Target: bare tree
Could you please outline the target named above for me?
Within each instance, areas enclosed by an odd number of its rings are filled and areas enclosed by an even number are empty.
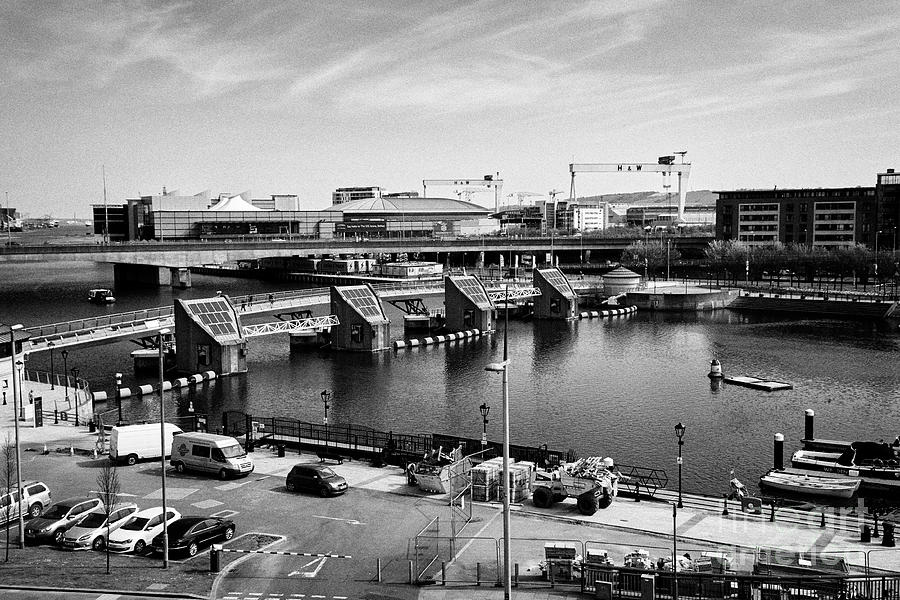
[[[110,575],[110,554],[108,541],[110,532],[110,515],[114,510],[120,491],[120,483],[115,462],[108,458],[98,473],[96,481],[98,488],[97,494],[99,498],[103,503],[103,511],[106,521],[106,534],[102,541],[106,556],[106,574]]]
[[[15,445],[8,432],[0,447],[0,476],[3,482],[3,491],[9,494],[2,497],[0,508],[3,523],[8,523],[13,519],[15,505],[21,510],[20,490],[13,491],[13,487],[16,477]],[[9,562],[10,536],[11,527],[6,528],[6,536],[5,562]]]

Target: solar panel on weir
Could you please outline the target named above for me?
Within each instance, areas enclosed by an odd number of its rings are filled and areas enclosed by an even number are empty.
[[[187,302],[187,307],[201,325],[216,337],[234,336],[238,335],[237,327],[234,321],[232,314],[226,301],[222,299],[214,299],[216,300],[205,301]]]
[[[572,291],[569,282],[559,270],[554,268],[555,269],[541,269],[539,270],[544,279],[553,286],[560,292],[566,295],[571,295]]]
[[[452,279],[458,288],[458,289],[480,308],[487,308],[491,306],[490,301],[485,293],[483,288],[475,277],[468,276],[456,278]]]
[[[369,288],[362,286],[350,287],[337,288],[342,297],[358,312],[369,320],[380,320],[384,318],[378,298],[373,295]]]

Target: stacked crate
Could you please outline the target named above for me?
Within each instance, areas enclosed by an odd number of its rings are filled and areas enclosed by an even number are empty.
[[[472,481],[472,497],[473,501],[492,502],[498,500],[498,492],[501,474],[501,467],[495,463],[485,462],[471,469],[469,473]]]
[[[523,462],[511,464],[509,468],[509,476],[510,502],[519,503],[530,497],[531,489],[534,473],[533,463]]]

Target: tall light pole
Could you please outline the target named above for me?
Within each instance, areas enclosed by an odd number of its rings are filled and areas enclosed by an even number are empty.
[[[483,424],[483,432],[481,441],[482,451],[486,450],[487,446],[487,441],[486,430],[488,422],[488,416],[490,408],[486,403],[482,403],[479,408],[480,412],[482,416]]]
[[[69,396],[68,395],[68,378],[67,359],[69,352],[64,348],[61,352],[64,362],[64,380],[65,392],[66,408],[68,409]]]
[[[51,370],[50,387],[51,391],[55,389],[55,371],[54,366],[53,353],[55,345],[53,341],[49,341],[47,345],[49,349],[50,353],[50,364]]]
[[[168,544],[168,536],[166,508],[166,459],[165,436],[165,412],[163,388],[164,376],[164,336],[170,333],[169,329],[165,328],[160,330],[158,338],[159,358],[159,383],[160,417],[161,479],[162,514],[163,518],[162,547],[163,545],[163,568],[167,570],[169,557]]]
[[[78,370],[75,366],[71,370],[73,377],[73,395],[75,403],[75,427],[79,426],[79,418],[78,395]]]
[[[15,430],[15,452],[16,482],[18,493],[19,508],[18,515],[18,545],[20,549],[24,547],[24,517],[23,510],[25,507],[23,500],[23,492],[21,474],[21,460],[19,430],[18,397],[16,379],[16,355],[15,332],[24,328],[22,324],[17,324],[10,327],[11,359],[11,364],[13,400],[13,406]]]
[[[503,447],[502,468],[503,510],[503,578],[504,600],[509,600],[511,595],[510,544],[510,500],[509,467],[509,394],[508,369],[509,364],[508,349],[508,309],[505,313],[504,344],[503,362],[499,363],[490,363],[484,369],[491,372],[502,372],[503,395],[502,400],[503,424]],[[504,305],[508,304],[508,287],[507,285]]]
[[[685,432],[685,428],[680,421],[675,427],[675,433],[678,439],[678,456],[677,460],[678,470],[678,497],[677,508],[683,508],[682,497],[682,465],[683,461],[682,457],[683,437]]]

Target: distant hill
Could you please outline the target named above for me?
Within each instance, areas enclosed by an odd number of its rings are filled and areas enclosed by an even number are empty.
[[[677,205],[677,192],[671,192],[671,200],[668,199],[666,193],[651,191],[598,195],[583,197],[579,197],[579,200],[598,200],[614,204],[626,204],[638,206],[649,206],[666,205],[671,201],[672,205]],[[715,206],[718,195],[709,190],[687,191],[685,202],[686,206]]]

